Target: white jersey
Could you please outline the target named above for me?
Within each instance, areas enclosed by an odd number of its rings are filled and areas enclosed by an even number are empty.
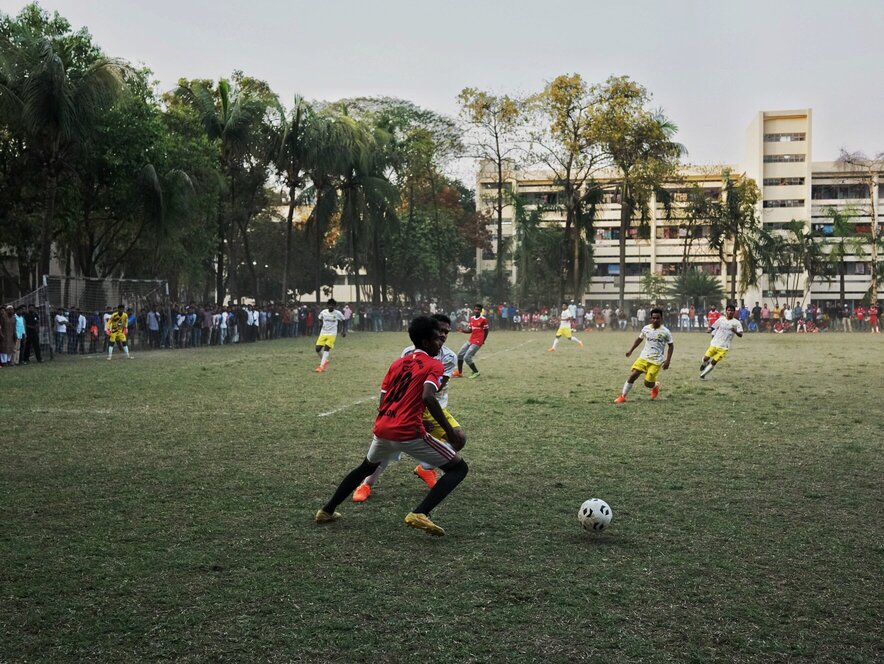
[[[564,309],[560,314],[560,318],[559,329],[571,329],[571,324],[570,322],[573,317],[569,309]]]
[[[337,334],[338,326],[338,322],[344,320],[343,314],[337,310],[330,311],[327,309],[323,309],[318,315],[319,318],[323,323],[320,335],[329,336]]]
[[[443,345],[439,354],[434,358],[443,363],[443,376],[450,378],[457,367],[457,354],[447,347]],[[449,379],[436,394],[437,400],[442,408],[447,408],[448,402],[450,381]],[[401,358],[415,352],[415,346],[411,345],[402,350]]]
[[[735,318],[729,320],[724,317],[720,317],[710,328],[715,331],[710,345],[718,348],[729,349],[733,337],[738,333],[743,334],[743,328],[741,322]]]
[[[645,339],[645,345],[640,357],[649,361],[655,364],[661,364],[665,361],[666,353],[666,347],[674,341],[671,333],[666,327],[661,325],[659,328],[655,328],[651,325],[647,325],[640,331],[640,337]]]

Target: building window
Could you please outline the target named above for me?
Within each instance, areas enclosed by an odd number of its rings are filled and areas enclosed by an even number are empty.
[[[842,199],[863,199],[868,198],[868,187],[864,184],[833,184],[831,185],[812,185],[812,199],[817,200]]]
[[[682,267],[682,263],[658,263],[656,269],[657,273],[662,276],[673,276],[679,274]]]
[[[805,162],[805,154],[780,154],[778,155],[765,155],[763,161],[766,163],[788,163]]]
[[[694,267],[699,271],[711,275],[716,275],[716,276],[721,274],[721,265],[720,261],[715,263],[705,263],[695,264]]]
[[[764,142],[797,142],[806,140],[806,132],[796,132],[794,133],[770,133],[764,135]]]
[[[782,199],[778,200],[765,200],[763,206],[765,208],[787,208],[804,207],[805,203],[805,199]]]
[[[790,186],[805,185],[805,177],[790,177],[788,178],[766,178],[762,181],[764,186]]]

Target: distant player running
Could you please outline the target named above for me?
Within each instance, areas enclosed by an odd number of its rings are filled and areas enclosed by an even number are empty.
[[[329,360],[330,352],[334,347],[337,335],[338,327],[338,323],[344,320],[343,314],[339,311],[335,309],[336,303],[335,299],[329,299],[327,303],[327,309],[322,310],[317,316],[322,322],[322,328],[315,345],[315,349],[320,358],[320,365],[314,370],[318,373],[324,372],[328,366]]]
[[[108,339],[107,360],[111,361],[115,343],[124,351],[127,359],[132,359],[129,350],[127,342],[128,320],[128,314],[124,311],[124,306],[120,304],[115,312],[107,318],[106,327],[105,331]]]
[[[644,338],[645,346],[640,356],[631,367],[631,373],[623,387],[621,395],[613,401],[618,404],[626,402],[628,394],[635,382],[641,374],[645,374],[644,383],[651,391],[650,397],[655,400],[659,394],[661,384],[656,380],[661,369],[668,370],[674,349],[674,344],[672,334],[662,323],[662,309],[656,308],[650,311],[651,324],[644,327],[630,349],[626,353],[626,357],[630,356]],[[664,360],[664,347],[668,348]]]
[[[441,386],[444,369],[442,363],[435,359],[442,346],[438,321],[426,316],[419,316],[410,322],[409,335],[417,350],[393,362],[382,383],[380,401],[371,444],[363,462],[345,476],[329,501],[314,515],[314,522],[322,524],[338,520],[341,516],[335,509],[385,460],[395,459],[403,452],[444,472],[414,511],[407,514],[404,520],[407,525],[437,536],[445,535],[445,531],[430,519],[431,512],[467,475],[468,467],[457,450],[462,449],[466,441],[463,432],[453,428],[445,416],[435,396]],[[426,408],[445,432],[449,442],[445,443],[428,434],[425,429],[422,416]]]
[[[582,349],[584,346],[583,342],[578,339],[573,335],[571,327],[571,322],[574,317],[568,304],[563,302],[561,312],[559,318],[559,326],[553,344],[547,351],[555,353],[559,340],[563,337],[578,344]]]
[[[732,340],[735,335],[739,337],[743,337],[743,328],[740,320],[734,317],[735,309],[734,305],[728,304],[725,310],[725,316],[717,318],[710,326],[709,331],[713,336],[711,343],[704,356],[700,368],[699,378],[704,379],[727,354]]]
[[[435,359],[443,363],[443,376],[441,386],[436,396],[443,413],[451,426],[456,430],[462,430],[459,424],[448,410],[449,386],[450,378],[456,367],[457,359],[456,354],[444,344]],[[387,459],[357,488],[353,495],[353,502],[364,502],[370,495],[373,487],[392,459]],[[447,436],[442,426],[434,420],[428,409],[423,412],[423,423],[428,433],[435,438],[447,443]],[[419,477],[432,489],[437,480],[434,467],[422,462],[417,465],[414,472]],[[443,344],[447,339],[450,330],[451,322],[449,317],[443,314],[435,314],[431,317],[439,322],[440,334]],[[417,349],[412,345],[405,348],[402,352],[401,357],[406,357]]]
[[[487,318],[481,314],[483,309],[482,304],[475,304],[473,312],[474,314],[469,321],[469,330],[461,330],[461,332],[470,334],[468,341],[461,347],[457,355],[457,371],[454,372],[453,376],[458,377],[462,376],[462,369],[465,361],[473,372],[469,378],[475,378],[480,375],[479,371],[474,361],[475,356],[484,344],[489,333],[489,328]]]

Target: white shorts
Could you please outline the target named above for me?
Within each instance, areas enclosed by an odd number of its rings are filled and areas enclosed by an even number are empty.
[[[374,434],[366,457],[370,463],[379,463],[385,460],[392,461],[398,460],[401,453],[404,452],[416,460],[434,467],[444,466],[455,458],[457,453],[449,443],[441,441],[426,433],[424,437],[405,441],[395,441],[378,438]]]

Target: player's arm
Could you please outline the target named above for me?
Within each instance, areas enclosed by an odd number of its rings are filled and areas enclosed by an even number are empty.
[[[739,324],[735,330],[735,335],[741,338],[742,338],[743,334],[743,329],[742,324]]]
[[[462,430],[455,430],[450,424],[436,398],[436,394],[437,390],[435,384],[429,382],[425,382],[423,388],[423,403],[435,421],[442,427],[446,434],[447,439],[455,450],[461,450],[466,442],[466,438]]]
[[[628,358],[631,354],[638,346],[642,341],[642,337],[640,336],[635,339],[635,340],[633,344],[627,352],[625,354]]]
[[[486,323],[486,327],[485,325],[484,330],[483,345],[485,341],[486,341],[490,331],[490,330]]]
[[[667,349],[667,356],[662,366],[663,369],[666,370],[669,368],[671,360],[674,350],[674,342],[669,342]]]

